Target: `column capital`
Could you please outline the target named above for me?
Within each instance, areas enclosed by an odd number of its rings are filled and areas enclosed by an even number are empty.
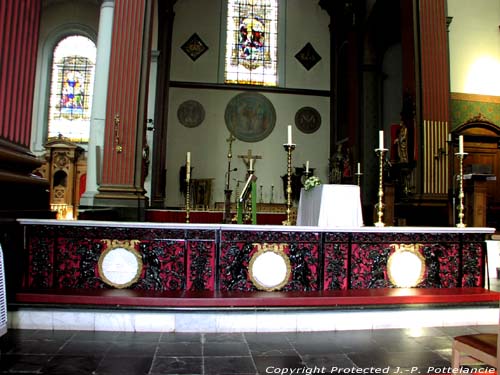
[[[103,7],[114,7],[115,0],[98,0],[100,6]]]

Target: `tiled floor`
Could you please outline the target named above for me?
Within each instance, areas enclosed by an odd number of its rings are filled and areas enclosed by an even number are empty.
[[[498,328],[491,326],[474,327],[425,328],[417,332],[403,329],[384,330],[301,333],[233,333],[229,334],[205,333],[142,333],[24,330],[11,330],[0,339],[0,369],[2,373],[27,374],[62,374],[66,375],[95,374],[137,375],[144,374],[205,374],[210,375],[225,374],[229,375],[252,374],[320,374],[353,373],[353,368],[363,369],[372,375],[375,371],[405,374],[449,373],[452,337],[459,334],[478,332],[494,332]]]
[[[21,374],[103,375],[108,374],[125,375],[158,374],[223,375],[274,374],[353,374],[360,373],[369,374],[386,373],[406,375],[449,374],[452,336],[469,333],[496,332],[497,326],[440,327],[440,328],[368,330],[303,333],[147,333],[31,330],[9,330],[7,334],[0,338],[0,373]],[[491,285],[491,290],[500,290],[500,283],[494,278]]]

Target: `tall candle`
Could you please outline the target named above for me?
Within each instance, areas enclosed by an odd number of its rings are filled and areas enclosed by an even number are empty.
[[[306,173],[309,173],[309,160],[307,160],[306,163]]]
[[[253,170],[253,160],[251,157],[249,160],[249,170]]]
[[[360,174],[361,173],[360,170],[361,172],[360,164],[358,161],[357,166],[357,173]]]
[[[190,177],[190,169],[191,153],[189,152],[187,152],[186,157],[186,175],[189,180]]]
[[[451,142],[452,140],[452,134],[450,133],[448,133],[448,142]]]
[[[379,149],[383,149],[384,147],[384,132],[385,131],[381,130],[379,132]]]
[[[462,154],[464,153],[463,136],[464,135],[460,135],[459,138],[459,153]]]
[[[288,135],[287,142],[288,140],[287,144],[290,145],[292,144],[292,126],[290,125],[288,125]]]

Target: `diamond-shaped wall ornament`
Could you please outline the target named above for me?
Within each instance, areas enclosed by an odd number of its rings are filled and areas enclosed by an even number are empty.
[[[195,33],[180,47],[194,62],[204,53],[209,49],[199,36]]]
[[[321,56],[316,52],[312,45],[308,42],[295,56],[296,59],[308,70],[309,70],[313,67],[321,60]]]

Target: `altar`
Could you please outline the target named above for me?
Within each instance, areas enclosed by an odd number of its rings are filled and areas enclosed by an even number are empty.
[[[359,186],[355,185],[339,184],[324,184],[307,191],[303,189],[301,190],[297,216],[297,225],[309,226],[332,227],[359,227],[363,226],[363,220]]]
[[[497,322],[499,293],[486,289],[486,243],[495,228],[415,227],[337,227],[333,228],[305,226],[209,224],[94,221],[74,221],[19,219],[22,249],[9,254],[9,303],[14,307],[10,319],[13,328],[111,330],[188,332],[199,330],[207,332],[336,330],[383,327],[406,327],[415,313],[431,317],[433,322],[454,322],[474,319],[472,324]],[[468,305],[474,312],[464,312]],[[424,311],[418,310],[423,306],[429,307]]]
[[[377,227],[338,228],[260,225],[149,223],[20,219],[25,247],[16,257],[19,281],[16,302],[46,302],[48,294],[52,303],[68,301],[80,304],[113,304],[113,295],[119,295],[120,304],[172,304],[172,298],[177,298],[177,304],[194,306],[198,303],[218,305],[234,304],[231,298],[251,297],[256,292],[271,292],[268,297],[261,299],[246,299],[245,304],[264,306],[268,304],[338,304],[329,298],[363,290],[409,287],[421,289],[452,289],[471,290],[485,287],[486,239],[494,232],[493,228],[465,228]],[[272,269],[279,279],[274,285],[261,284],[262,272],[259,264]],[[397,278],[402,275],[414,275],[413,285],[402,283]],[[279,292],[281,302],[273,301],[273,292]],[[265,264],[269,258],[275,263]],[[131,300],[125,302],[127,293]]]

